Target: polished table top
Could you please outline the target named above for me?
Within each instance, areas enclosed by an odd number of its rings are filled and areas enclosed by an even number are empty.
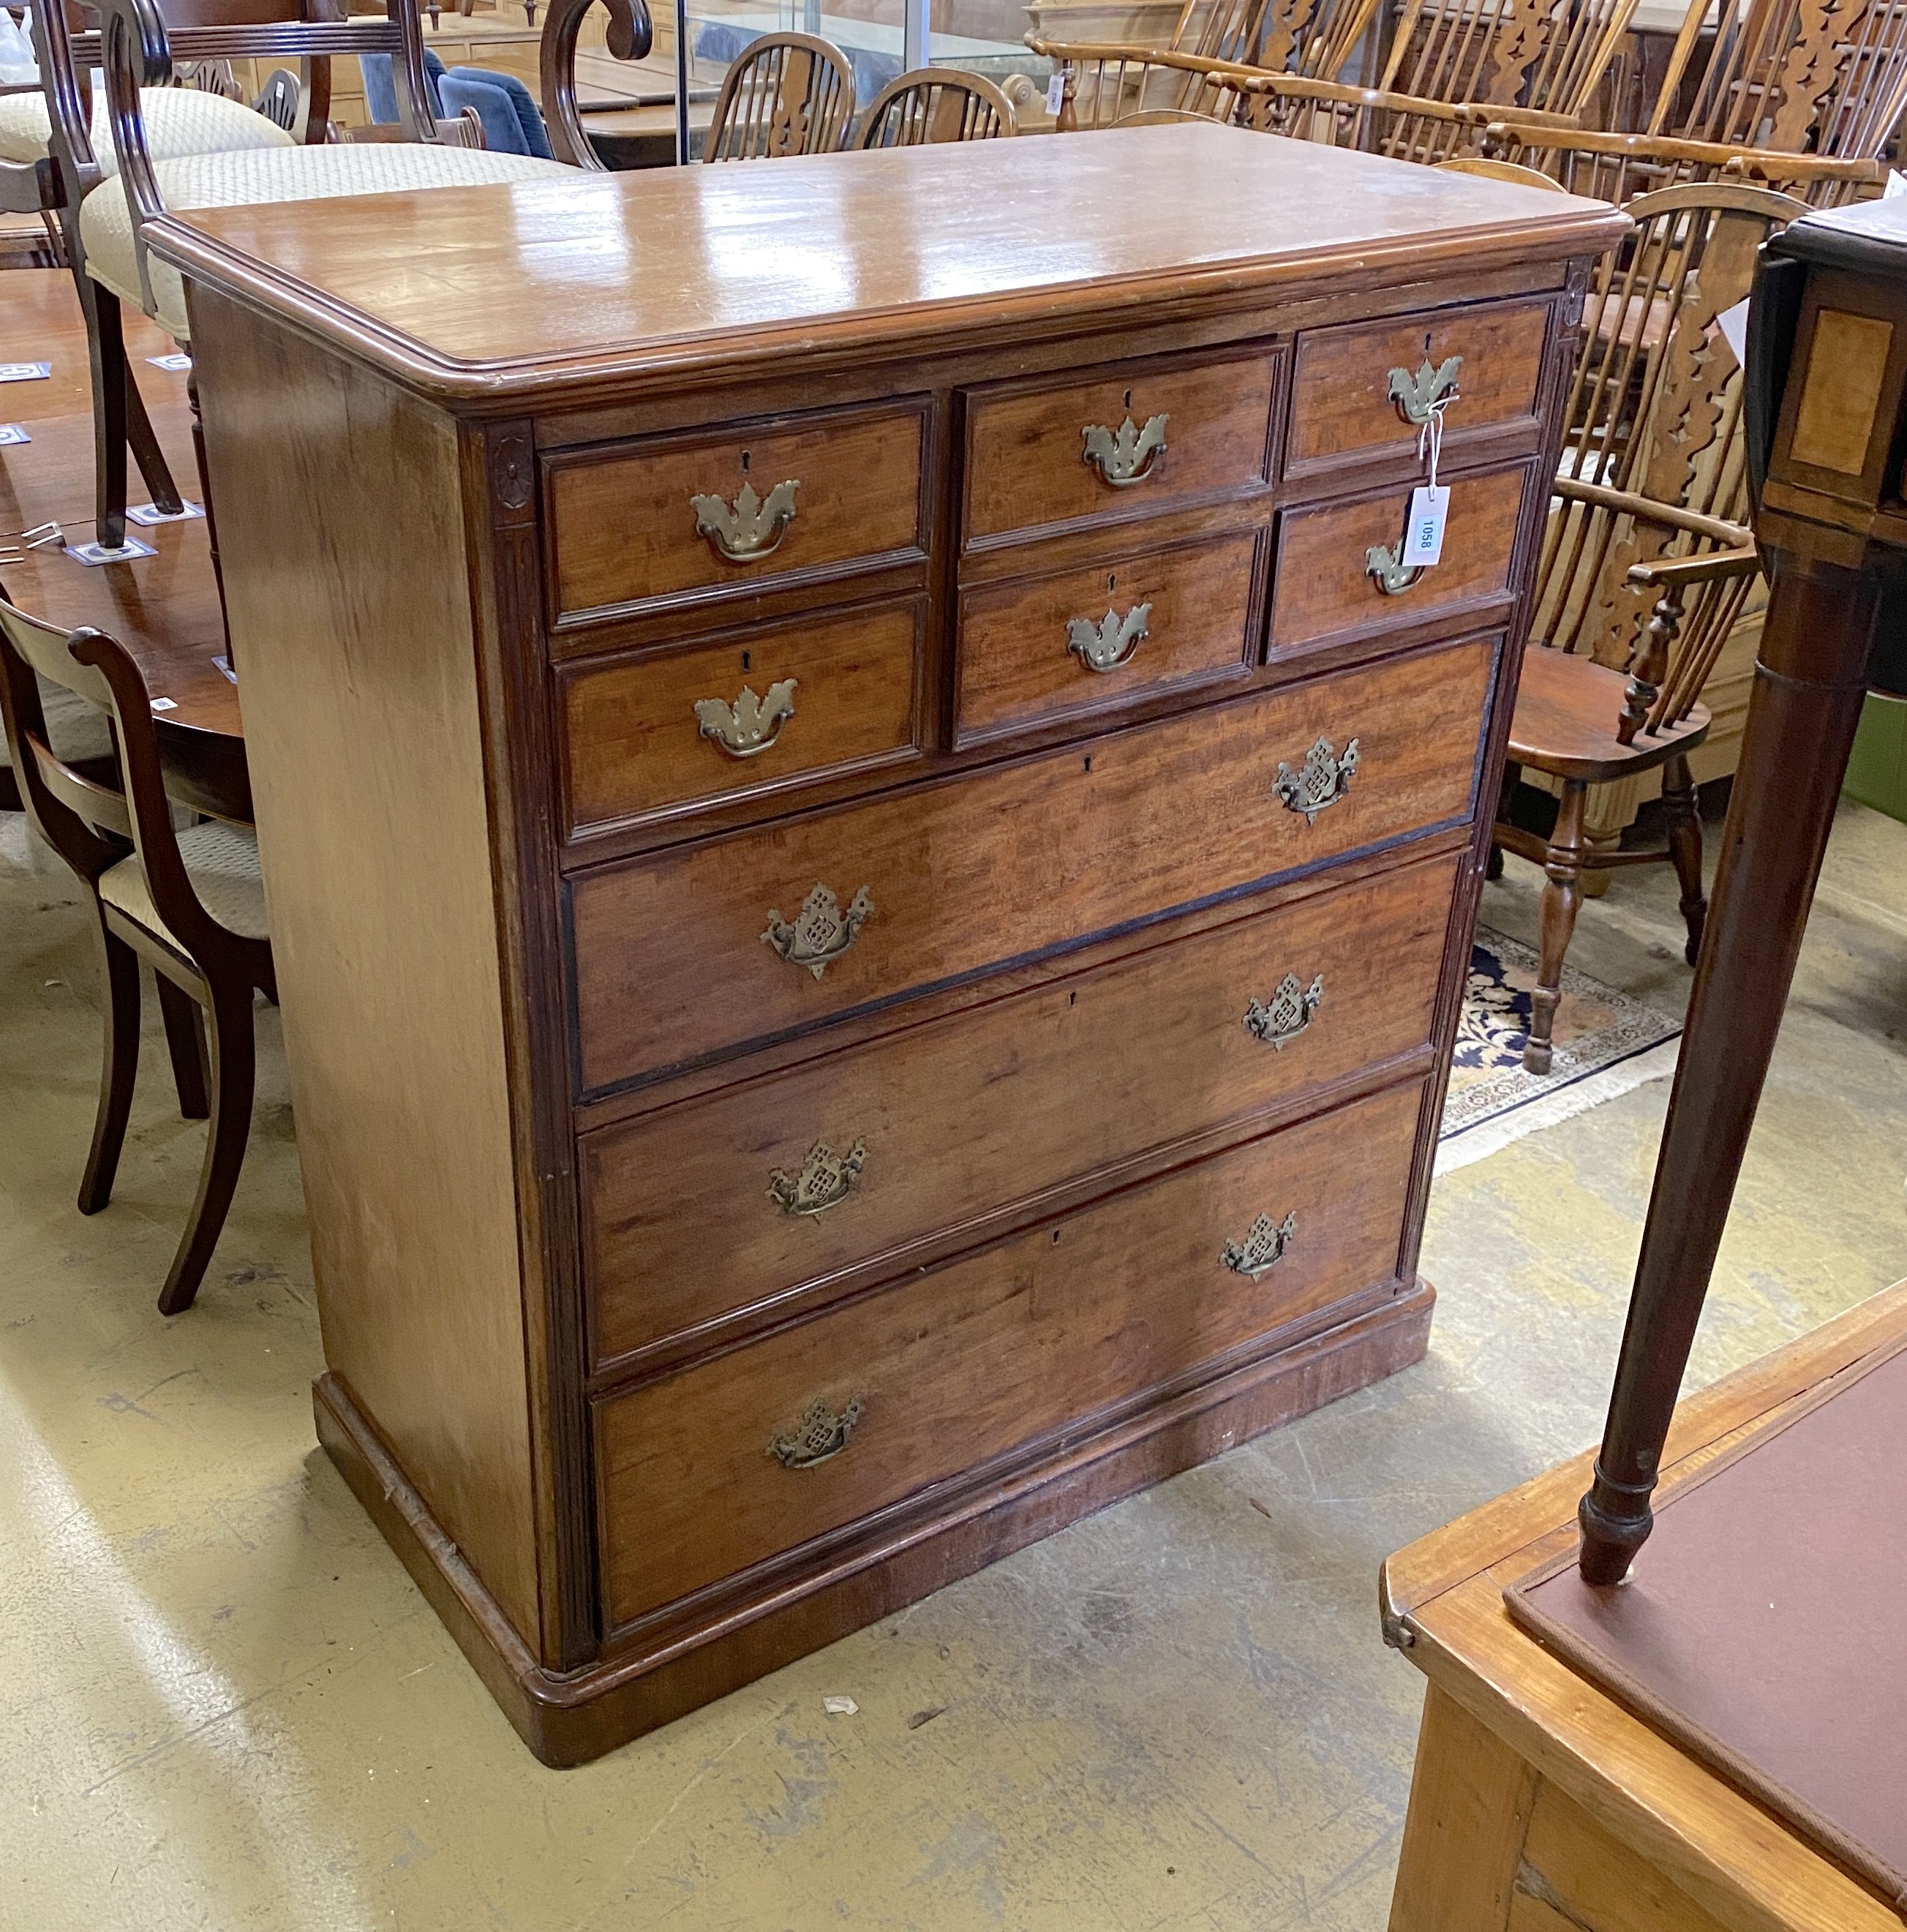
[[[199,278],[265,304],[404,382],[467,409],[509,410],[529,391],[557,399],[760,368],[766,353],[799,363],[850,358],[877,332],[886,352],[946,350],[1006,328],[1073,334],[1138,315],[1161,321],[1234,291],[1241,305],[1411,269],[1481,273],[1604,249],[1620,236],[1621,219],[1602,202],[1207,124],[795,158],[746,166],[667,169],[342,201],[172,213],[152,232],[156,250]]]

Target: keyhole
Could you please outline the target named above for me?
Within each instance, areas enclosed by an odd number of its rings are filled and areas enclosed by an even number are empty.
[[[1427,360],[1430,357],[1432,343],[1432,334],[1427,331],[1424,340],[1424,354]]]
[[[1109,574],[1108,580],[1108,589],[1110,594],[1116,590],[1116,574]]]
[[[749,471],[751,466],[751,452],[745,448],[741,453],[741,466],[745,476]]]
[[[1075,992],[1069,994],[1069,1007],[1076,1005],[1077,994]]]
[[[1124,394],[1123,406],[1129,412],[1132,407],[1133,392],[1129,388]]]
[[[751,652],[745,650],[742,652],[741,668],[745,674],[751,670]]]
[[[1090,775],[1093,768],[1093,758],[1091,754],[1087,754],[1084,759],[1084,771]]]

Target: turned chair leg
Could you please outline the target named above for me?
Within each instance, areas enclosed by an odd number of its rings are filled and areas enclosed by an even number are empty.
[[[136,1076],[140,1029],[140,983],[138,958],[132,949],[106,928],[102,914],[99,928],[101,942],[103,1040],[100,1096],[92,1142],[79,1190],[78,1206],[82,1214],[97,1214],[109,1203],[127,1123]]]
[[[1531,1026],[1524,1054],[1525,1070],[1539,1076],[1551,1071],[1553,1018],[1561,1000],[1561,975],[1581,902],[1581,878],[1588,786],[1579,780],[1566,781],[1561,806],[1546,858],[1546,881],[1541,901],[1539,978],[1533,992]]]
[[[139,469],[154,507],[168,515],[177,515],[184,508],[184,500],[162,452],[130,362],[125,363],[127,436],[134,462]]]
[[[116,549],[124,544],[127,500],[128,391],[132,379],[125,356],[118,300],[82,276],[82,302],[87,320],[94,416],[96,472],[95,540],[106,548]]]
[[[208,1116],[203,1013],[196,999],[160,972],[156,976],[160,1007],[182,1118],[203,1120]]]
[[[232,1200],[249,1137],[253,1095],[255,1060],[250,986],[214,985],[208,1014],[212,1090],[206,1147],[197,1193],[157,1304],[163,1315],[180,1313],[191,1305],[216,1245]]]
[[[1708,908],[1702,881],[1702,837],[1699,808],[1693,776],[1685,757],[1678,756],[1663,766],[1662,796],[1666,812],[1669,851],[1681,890],[1680,909],[1687,928],[1685,958],[1691,968],[1697,963]]]

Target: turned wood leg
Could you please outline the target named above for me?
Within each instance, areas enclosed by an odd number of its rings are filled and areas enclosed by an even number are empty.
[[[1582,1574],[1594,1585],[1620,1582],[1653,1526],[1649,1499],[1783,1013],[1865,693],[1865,672],[1882,590],[1881,574],[1784,557],[1775,572],[1710,913],[1664,1131],[1609,1416],[1592,1488],[1579,1504]]]
[[[125,358],[119,302],[83,275],[79,278],[86,314],[94,416],[96,475],[94,540],[109,549],[124,544],[127,498],[127,394],[132,378]]]
[[[1580,905],[1583,830],[1587,788],[1581,781],[1567,780],[1546,861],[1546,881],[1541,902],[1539,979],[1533,993],[1531,1024],[1524,1054],[1525,1071],[1545,1075],[1551,1070],[1553,1017],[1561,1000],[1561,975]]]
[[[208,1106],[205,1075],[205,1052],[202,1010],[190,994],[161,973],[156,975],[160,1009],[182,1117],[190,1120],[207,1118]]]
[[[1670,854],[1681,888],[1680,909],[1688,932],[1684,956],[1691,968],[1696,964],[1699,953],[1706,912],[1702,868],[1702,833],[1696,788],[1686,758],[1677,757],[1663,766],[1662,794]]]
[[[79,1211],[87,1215],[97,1212],[108,1204],[123,1144],[136,1076],[140,1027],[140,983],[138,958],[131,949],[106,928],[102,914],[98,928],[101,942],[103,1048],[100,1095],[93,1138],[77,1196]]]
[[[206,1146],[197,1192],[170,1270],[159,1298],[159,1311],[169,1316],[190,1306],[214,1251],[231,1202],[248,1140],[253,1096],[255,1061],[250,988],[214,988],[208,1016],[212,1090]]]

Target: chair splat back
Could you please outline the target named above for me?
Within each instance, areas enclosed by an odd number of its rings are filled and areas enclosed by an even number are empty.
[[[852,67],[841,50],[815,36],[799,33],[764,33],[748,44],[725,74],[704,143],[702,158],[707,162],[780,158],[794,154],[836,152],[844,146],[855,110],[856,89]]]
[[[990,80],[946,68],[928,68],[901,74],[881,91],[868,111],[858,144],[863,150],[943,142],[973,141],[1009,136],[1015,132],[1015,112],[1005,93]]]
[[[1807,208],[1798,200],[1744,184],[1687,184],[1639,197],[1627,209],[1636,226],[1627,247],[1605,259],[1585,306],[1584,345],[1569,400],[1564,446],[1539,566],[1533,636],[1618,668],[1657,658],[1639,722],[1651,731],[1687,717],[1753,586],[1753,545],[1748,528],[1741,372],[1720,320],[1747,298],[1762,242]]]

